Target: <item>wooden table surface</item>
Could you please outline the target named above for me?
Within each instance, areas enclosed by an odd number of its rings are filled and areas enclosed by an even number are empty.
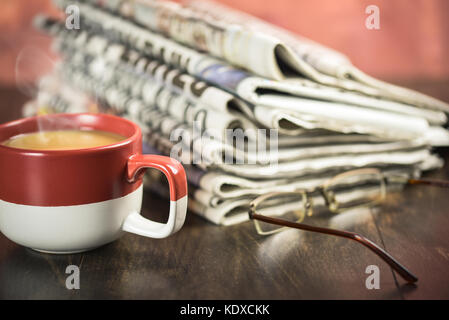
[[[383,247],[419,277],[418,285],[408,285],[374,254],[359,244],[349,240],[295,230],[289,230],[270,237],[257,236],[251,222],[229,227],[215,226],[192,213],[188,214],[184,227],[180,232],[166,239],[158,240],[127,234],[115,242],[90,252],[71,255],[59,255],[41,254],[15,244],[0,234],[0,299],[7,299],[449,299],[449,190],[415,186],[406,188],[404,193],[389,195],[387,202],[379,208],[361,211],[354,219],[341,220],[348,230],[359,232]],[[20,107],[27,99],[14,88],[0,88],[0,123],[20,117]],[[143,215],[147,217],[164,215],[168,209],[168,203],[147,192],[144,196]],[[435,83],[409,83],[408,85],[449,102],[449,82]],[[80,290],[68,290],[65,286],[67,265],[77,265],[80,269]],[[368,265],[377,265],[380,270],[380,289],[368,290],[364,284],[368,275],[364,272]],[[449,166],[445,165],[443,169],[425,174],[429,177],[449,178]],[[437,150],[445,158],[449,161],[449,151]]]

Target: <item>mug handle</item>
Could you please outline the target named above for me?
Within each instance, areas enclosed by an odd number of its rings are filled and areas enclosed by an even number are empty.
[[[160,223],[144,218],[140,213],[136,212],[131,213],[125,220],[122,229],[125,231],[153,238],[164,238],[178,231],[184,224],[187,208],[187,183],[185,171],[180,162],[170,157],[155,155],[147,155],[137,154],[130,157],[127,164],[127,176],[128,182],[133,183],[142,177],[145,168],[154,168],[160,170],[166,177],[169,183],[170,195],[170,204],[169,215],[167,223]]]

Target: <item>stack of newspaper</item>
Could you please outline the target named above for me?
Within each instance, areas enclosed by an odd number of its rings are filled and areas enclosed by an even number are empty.
[[[140,125],[144,134],[144,152],[175,156],[185,165],[189,182],[190,209],[217,224],[229,225],[247,220],[248,203],[258,195],[272,191],[289,191],[316,186],[339,172],[360,167],[379,167],[387,174],[419,175],[422,171],[440,167],[443,161],[431,152],[431,147],[449,145],[449,134],[443,127],[447,120],[449,105],[431,97],[372,78],[355,68],[346,57],[339,53],[259,20],[210,1],[198,0],[182,5],[173,2],[146,0],[81,1],[55,0],[56,5],[64,11],[70,5],[76,5],[81,15],[80,29],[67,28],[66,21],[43,16],[36,17],[35,21],[38,28],[54,38],[54,47],[62,58],[52,73],[40,78],[38,96],[24,108],[25,116],[44,110],[55,112],[107,112],[129,118]],[[159,178],[153,177],[147,185],[157,191],[162,190]]]

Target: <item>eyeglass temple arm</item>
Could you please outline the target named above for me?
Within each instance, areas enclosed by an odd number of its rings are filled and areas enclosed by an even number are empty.
[[[407,183],[409,184],[420,185],[428,185],[440,187],[445,188],[449,188],[449,181],[445,180],[431,179],[408,179]]]
[[[427,185],[445,188],[449,188],[449,181],[447,180],[431,179],[410,179],[405,177],[397,176],[389,176],[391,177],[386,177],[387,182],[400,182],[409,184],[414,185]]]
[[[252,218],[269,223],[282,226],[286,226],[298,229],[337,236],[347,238],[358,242],[365,246],[381,258],[410,284],[415,282],[419,279],[409,271],[387,252],[372,241],[356,233],[333,229],[319,227],[287,221],[280,219],[265,216],[253,213]]]

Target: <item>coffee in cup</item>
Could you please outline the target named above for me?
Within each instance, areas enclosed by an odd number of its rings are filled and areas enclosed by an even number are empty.
[[[125,139],[125,137],[115,133],[97,130],[57,130],[53,131],[42,131],[31,133],[17,135],[3,142],[2,144],[9,147],[24,149],[39,150],[66,150],[90,148],[114,144]]]

